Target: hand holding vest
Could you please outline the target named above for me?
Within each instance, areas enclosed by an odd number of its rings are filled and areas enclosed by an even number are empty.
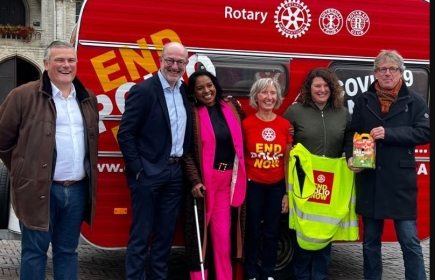
[[[354,172],[348,169],[345,157],[339,158],[329,158],[311,154],[302,144],[299,143],[290,151],[288,176],[289,180],[289,208],[290,206],[289,224],[290,228],[296,230],[297,241],[300,247],[307,250],[318,250],[323,248],[332,241],[340,240],[347,241],[354,241],[359,239],[358,218],[355,212],[355,201]]]

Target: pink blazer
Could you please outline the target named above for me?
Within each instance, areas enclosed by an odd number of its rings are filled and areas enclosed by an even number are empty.
[[[231,184],[230,205],[234,207],[238,207],[244,202],[246,191],[246,175],[244,159],[244,153],[242,133],[242,128],[232,110],[226,102],[221,102],[223,114],[229,127],[233,141],[235,152],[234,167],[233,167]],[[208,112],[206,107],[200,107],[198,111],[199,120],[201,128],[202,153],[202,179],[205,186],[210,186],[213,179],[212,174],[215,153],[216,145],[214,131],[209,116]],[[214,199],[210,197],[209,199]]]

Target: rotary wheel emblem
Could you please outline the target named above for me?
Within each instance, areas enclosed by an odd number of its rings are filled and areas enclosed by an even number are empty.
[[[310,25],[311,19],[310,11],[304,3],[297,0],[286,0],[277,7],[275,14],[275,21],[276,27],[280,33],[290,39],[300,37],[307,31]]]
[[[276,137],[276,135],[275,131],[271,128],[266,128],[262,131],[262,135],[263,139],[269,142],[273,141]]]
[[[326,179],[324,175],[323,174],[319,174],[321,175],[318,175],[317,180],[320,184],[321,183],[325,182]]]

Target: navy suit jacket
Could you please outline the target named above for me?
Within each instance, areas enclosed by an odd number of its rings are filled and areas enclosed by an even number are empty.
[[[121,120],[117,137],[119,146],[124,158],[126,175],[129,183],[136,181],[135,175],[142,170],[148,177],[162,172],[166,165],[171,152],[172,142],[171,128],[168,110],[162,85],[157,74],[153,76],[142,82],[131,87],[125,103],[125,110]],[[185,136],[183,146],[183,155],[185,155],[189,149],[191,140],[192,128],[192,117],[190,108],[188,102],[184,83],[181,84],[180,91],[182,96],[187,118]]]

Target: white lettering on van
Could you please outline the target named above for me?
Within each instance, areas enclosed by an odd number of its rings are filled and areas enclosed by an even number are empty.
[[[405,80],[406,85],[409,87],[413,85],[413,74],[411,70],[405,70],[402,75],[404,80]]]
[[[375,79],[374,75],[365,75],[367,76],[359,77],[355,77],[349,78],[343,82],[340,79],[339,83],[344,89],[344,94],[345,94],[351,97],[355,96],[358,93],[366,92],[371,84],[373,83]],[[409,87],[413,85],[413,75],[412,71],[408,70],[405,70],[403,74],[403,78],[407,86]]]
[[[427,175],[428,175],[427,169],[425,163],[422,163],[418,168],[417,175],[422,175],[420,174]]]
[[[347,100],[347,104],[349,105],[347,105],[349,113],[352,115],[353,113],[353,109],[355,104],[354,104],[353,100]]]
[[[343,86],[344,84],[344,89],[345,93],[349,96],[354,96],[358,93],[367,91],[370,84],[374,82],[375,79],[373,74],[369,76],[351,78],[347,79],[344,83],[342,81],[338,82]]]
[[[106,163],[102,164],[98,163],[100,164],[97,164],[98,171],[101,173],[104,172],[123,172],[124,170],[121,165],[121,164]]]
[[[225,18],[238,19],[249,20],[253,20],[257,21],[261,20],[261,24],[265,22],[268,13],[267,12],[255,11],[251,11],[243,9],[241,10],[233,9],[233,8],[229,6],[225,6]]]

